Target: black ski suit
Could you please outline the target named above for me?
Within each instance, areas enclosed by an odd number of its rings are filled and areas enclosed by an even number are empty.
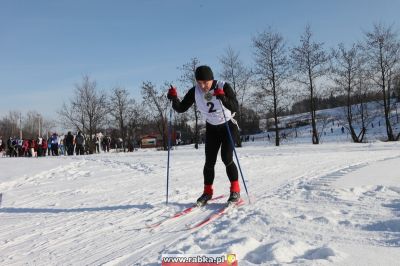
[[[218,152],[221,146],[221,158],[226,167],[226,172],[230,182],[238,180],[238,173],[237,168],[233,160],[233,149],[225,123],[218,125],[213,125],[207,122],[206,125],[205,150],[206,159],[203,171],[204,177],[204,185],[212,185],[214,180],[215,175],[214,168],[216,163]],[[172,99],[172,103],[173,109],[180,113],[187,111],[195,102],[195,86],[187,92],[182,101],[177,98]],[[234,91],[228,83],[224,83],[223,91],[224,89],[225,96],[220,97],[222,104],[233,113],[238,111],[238,103]],[[234,140],[238,132],[238,127],[230,119],[228,123],[233,138]],[[217,85],[217,81],[215,79],[210,91],[212,94]]]

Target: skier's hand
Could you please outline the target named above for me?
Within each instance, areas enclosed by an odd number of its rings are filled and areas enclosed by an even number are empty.
[[[218,88],[214,90],[213,96],[216,96],[216,98],[222,100],[224,98],[225,94],[223,88]]]
[[[168,91],[167,98],[170,100],[172,100],[177,98],[177,92],[176,88],[171,85],[169,90]]]

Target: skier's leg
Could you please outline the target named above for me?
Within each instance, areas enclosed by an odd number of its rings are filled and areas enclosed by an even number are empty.
[[[217,133],[216,127],[208,124],[206,126],[206,130],[205,151],[206,159],[203,171],[204,179],[204,188],[203,193],[197,201],[197,206],[202,206],[206,204],[208,200],[212,198],[213,191],[213,187],[212,187],[215,175],[214,168],[216,161],[218,153],[219,148],[221,144],[221,141]]]
[[[204,177],[204,185],[207,186],[212,186],[214,180],[215,174],[214,169],[216,162],[219,149],[221,144],[221,140],[218,135],[218,133],[216,127],[209,124],[207,124],[206,127],[205,153],[206,158],[204,167],[203,171]]]
[[[224,137],[222,138],[221,157],[226,167],[226,172],[231,184],[230,187],[230,197],[228,201],[235,202],[239,200],[240,196],[240,187],[238,179],[238,171],[236,165],[233,160],[233,149],[232,144],[227,131],[226,128],[223,132]],[[237,133],[237,126],[230,121],[228,123],[232,136]]]

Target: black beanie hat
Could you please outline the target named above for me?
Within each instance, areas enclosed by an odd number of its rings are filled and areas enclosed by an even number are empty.
[[[205,65],[204,65],[196,68],[195,75],[196,80],[200,80],[204,81],[213,80],[214,78],[213,73],[210,67]]]

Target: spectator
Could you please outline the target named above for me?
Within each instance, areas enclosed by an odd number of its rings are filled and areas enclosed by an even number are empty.
[[[29,140],[23,140],[22,145],[21,149],[22,148],[23,155],[24,157],[28,157],[29,156],[30,142]]]
[[[65,138],[65,143],[67,151],[68,156],[69,156],[73,155],[74,147],[74,137],[71,132],[70,130],[67,134],[67,136]]]
[[[35,140],[33,139],[32,138],[29,142],[30,146],[29,144],[30,157],[37,157],[37,145]]]
[[[46,156],[46,152],[48,149],[48,141],[45,139],[43,139],[42,142],[42,156],[44,157]]]
[[[49,157],[51,154],[51,141],[52,141],[50,136],[47,140],[46,145],[47,143],[47,147],[46,147],[48,155]]]
[[[40,135],[37,139],[36,143],[37,149],[37,156],[39,157],[43,156],[43,146],[42,148],[43,142],[43,138],[40,137]]]
[[[95,143],[96,153],[100,153],[100,140],[98,136],[96,136]]]
[[[76,145],[76,155],[84,155],[84,147],[85,141],[84,137],[79,130],[78,134],[75,139]]]
[[[109,136],[105,136],[102,141],[103,151],[105,152],[109,152],[111,144],[111,138]]]
[[[59,156],[58,151],[59,146],[58,148],[59,141],[58,136],[56,133],[52,133],[54,134],[51,137],[51,151],[53,156],[58,156],[58,154]]]
[[[59,145],[60,155],[64,155],[66,154],[65,149],[65,136],[61,137],[60,137],[59,141]]]

